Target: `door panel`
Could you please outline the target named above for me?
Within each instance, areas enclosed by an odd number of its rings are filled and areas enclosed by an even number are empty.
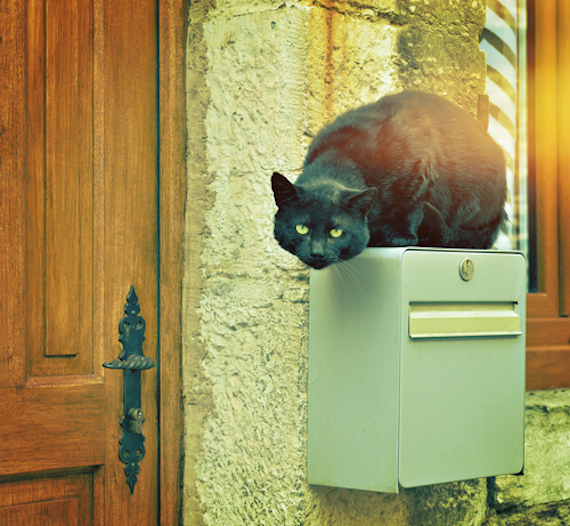
[[[93,377],[93,382],[87,377],[70,377],[52,378],[49,386],[38,385],[21,389],[2,389],[2,407],[0,411],[2,426],[0,433],[0,473],[4,476],[67,468],[103,465],[105,460],[105,390],[101,379]]]
[[[27,481],[20,481],[10,484],[0,483],[0,523],[4,526],[91,526],[93,522],[93,475],[89,473],[71,475]]]
[[[93,121],[92,60],[93,37],[92,2],[88,0],[45,0],[45,5],[32,4],[34,10],[28,16],[45,31],[44,39],[45,47],[28,50],[34,57],[29,64],[39,68],[45,63],[44,71],[34,75],[44,79],[45,90],[43,101],[39,100],[29,107],[44,113],[45,129],[35,136],[42,142],[32,148],[33,153],[44,157],[45,175],[42,198],[45,204],[43,249],[46,279],[44,285],[45,338],[44,356],[77,356],[80,348],[90,348],[92,340],[92,312],[81,318],[84,323],[76,324],[78,307],[83,311],[92,304],[92,245],[93,231],[92,214],[93,192]],[[83,358],[82,369],[90,372],[89,360]]]
[[[93,124],[93,6],[90,0],[34,0],[28,5],[27,79],[28,145],[27,196],[28,224],[26,229],[27,245],[26,261],[28,282],[27,315],[28,346],[30,354],[30,373],[34,376],[80,374],[90,374],[93,370]]]
[[[126,524],[149,525],[158,523],[158,401],[157,368],[142,373],[142,403],[146,452],[132,496],[118,454],[123,408],[123,371],[104,370],[100,364],[116,359],[121,351],[118,328],[130,286],[134,285],[147,326],[143,351],[158,362],[158,247],[157,12],[155,0],[0,0],[0,401],[0,524]]]

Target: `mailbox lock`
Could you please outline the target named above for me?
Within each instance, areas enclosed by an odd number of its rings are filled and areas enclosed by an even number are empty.
[[[461,277],[464,281],[469,281],[472,279],[474,272],[474,264],[472,260],[468,258],[466,258],[461,261],[459,268],[459,272]]]

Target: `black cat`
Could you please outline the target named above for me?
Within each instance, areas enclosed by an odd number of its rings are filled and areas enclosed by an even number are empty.
[[[302,173],[294,185],[277,172],[272,175],[272,186],[278,210],[275,217],[275,236],[280,245],[308,265],[317,269],[356,256],[367,246],[405,246],[412,245],[465,248],[490,248],[504,219],[504,205],[506,197],[506,166],[502,150],[472,116],[440,96],[417,91],[403,91],[343,114],[317,134],[309,149]]]

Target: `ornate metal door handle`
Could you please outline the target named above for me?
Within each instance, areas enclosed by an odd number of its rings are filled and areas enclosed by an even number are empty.
[[[142,344],[145,338],[144,333],[146,326],[145,320],[139,315],[140,308],[134,286],[131,286],[124,309],[125,315],[119,323],[120,340],[123,345],[123,349],[118,358],[102,365],[110,369],[122,369],[124,373],[124,411],[120,423],[123,429],[123,435],[119,442],[119,459],[126,464],[125,471],[130,489],[133,494],[139,468],[138,464],[143,458],[145,454],[144,442],[145,438],[142,434],[142,425],[145,419],[141,406],[141,388],[140,375],[142,370],[151,369],[156,365],[152,358],[144,356],[142,349]]]

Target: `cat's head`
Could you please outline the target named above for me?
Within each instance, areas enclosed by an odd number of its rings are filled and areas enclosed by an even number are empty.
[[[311,185],[293,184],[278,172],[272,175],[272,186],[278,210],[275,217],[274,237],[284,249],[295,255],[304,263],[315,269],[321,269],[333,263],[349,259],[361,253],[367,245],[370,237],[367,221],[367,216],[378,192],[374,187],[364,190],[351,190],[333,179],[320,179]]]

